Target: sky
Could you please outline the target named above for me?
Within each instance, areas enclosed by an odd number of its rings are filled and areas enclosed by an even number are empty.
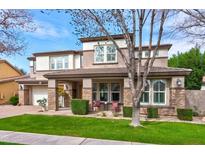
[[[13,65],[23,69],[28,73],[29,73],[29,62],[26,57],[32,56],[32,53],[39,52],[51,51],[64,50],[77,50],[82,48],[82,44],[77,43],[79,38],[72,33],[74,30],[71,24],[69,23],[70,19],[68,14],[60,13],[57,12],[43,13],[42,14],[40,10],[30,10],[30,11],[33,16],[34,23],[38,26],[37,27],[36,31],[32,32],[23,33],[22,35],[24,36],[27,43],[27,47],[25,51],[20,54],[22,55],[14,55],[7,57],[3,56],[2,59],[5,59],[9,61]],[[195,45],[190,43],[185,40],[164,39],[162,43],[169,43],[173,44],[172,47],[169,52],[169,57],[174,54],[175,54],[179,51],[186,51],[190,49],[192,47]]]

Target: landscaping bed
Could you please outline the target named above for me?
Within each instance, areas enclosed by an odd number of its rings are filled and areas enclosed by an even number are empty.
[[[148,143],[159,144],[205,144],[205,125],[185,123],[171,122],[150,122],[146,121],[141,124],[145,127],[135,128],[129,126],[130,120],[118,120],[110,119],[90,118],[67,116],[58,116],[36,115],[22,115],[8,118],[0,119],[0,130],[6,130],[24,132],[38,133],[55,135],[74,136],[93,138],[104,139],[118,140],[127,141]]]

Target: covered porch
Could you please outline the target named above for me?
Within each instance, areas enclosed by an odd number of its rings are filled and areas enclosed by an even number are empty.
[[[122,78],[103,78],[105,79],[99,78],[71,78],[67,79],[48,79],[48,110],[52,110],[57,111],[61,108],[60,103],[63,101],[59,101],[60,94],[59,91],[59,85],[64,85],[62,90],[63,96],[64,101],[63,102],[67,105],[63,107],[70,107],[71,105],[71,99],[82,99],[89,100],[89,111],[108,111],[112,110],[113,106],[113,103],[117,104],[118,109],[119,107],[119,111],[122,110],[123,102],[124,83],[124,79]]]

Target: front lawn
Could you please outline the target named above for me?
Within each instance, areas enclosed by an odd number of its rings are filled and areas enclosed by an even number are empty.
[[[161,144],[205,144],[205,125],[201,125],[184,123],[162,122],[142,122],[144,128],[134,128],[129,126],[130,120],[112,120],[108,119],[88,118],[77,117],[65,116],[57,116],[35,115],[22,115],[8,118],[0,119],[0,130],[6,130],[24,132],[40,133],[45,134],[61,135],[76,136],[93,138],[106,139],[116,140],[131,141],[148,143]]]
[[[0,145],[21,145],[17,143],[4,142],[0,141]]]

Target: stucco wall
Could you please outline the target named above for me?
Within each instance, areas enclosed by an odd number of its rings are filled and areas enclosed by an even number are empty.
[[[117,63],[109,64],[111,63],[107,64],[105,63],[99,64],[95,64],[94,61],[94,51],[92,47],[92,50],[86,51],[83,52],[83,60],[82,65],[83,63],[83,68],[113,68],[126,67],[123,59],[120,54],[121,53],[117,53]],[[164,67],[168,66],[168,59],[167,55],[168,51],[163,51],[165,50],[159,52],[161,53],[158,58],[157,56],[154,62],[153,66],[160,67]],[[122,51],[125,56],[128,57],[128,53],[127,49],[123,49]],[[146,59],[142,59],[142,66],[145,63]]]
[[[0,61],[0,79],[11,77],[19,76],[22,75],[7,64],[3,62],[2,64]]]
[[[84,42],[83,45],[83,50],[93,50],[94,46],[104,44],[114,44],[110,41],[94,41],[92,42]],[[120,48],[125,48],[126,47],[126,43],[124,39],[118,39],[120,40],[116,40],[116,42]]]
[[[14,82],[1,83],[0,86],[0,104],[7,103],[9,101],[10,97],[14,96],[14,95],[18,94],[18,85],[17,83],[13,81]]]
[[[186,107],[192,108],[195,111],[201,115],[205,115],[205,90],[186,90]]]
[[[40,57],[36,57],[36,70],[38,71],[45,70],[49,70],[49,56],[38,56]]]

